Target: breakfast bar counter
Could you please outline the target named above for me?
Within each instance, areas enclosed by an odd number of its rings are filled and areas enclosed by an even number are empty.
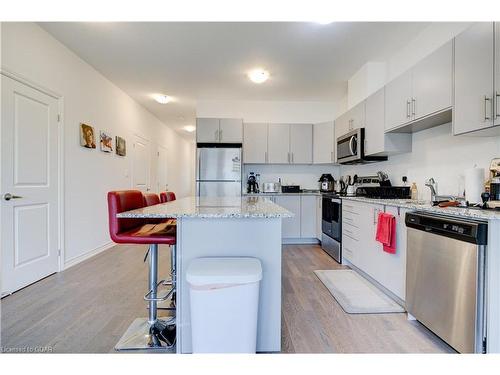
[[[177,218],[177,353],[192,353],[191,338],[189,287],[185,277],[187,268],[193,259],[201,257],[255,257],[261,261],[263,273],[260,289],[260,297],[258,319],[257,352],[279,352],[281,348],[281,219],[294,216],[289,211],[262,197],[188,197],[169,202],[117,214],[117,218]]]

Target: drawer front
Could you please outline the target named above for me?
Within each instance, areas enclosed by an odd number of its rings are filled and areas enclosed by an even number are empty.
[[[359,245],[359,242],[353,239],[346,235],[343,235],[342,242],[342,251],[343,257],[353,264],[355,265],[359,262],[357,262],[356,254],[358,253],[357,249]]]
[[[359,228],[352,226],[348,224],[344,224],[342,228],[342,233],[343,237],[346,236],[351,238],[354,240],[360,240],[361,236],[359,229]]]
[[[342,224],[343,226],[347,225],[353,228],[359,228],[359,217],[350,213],[346,214],[344,214],[342,218]]]

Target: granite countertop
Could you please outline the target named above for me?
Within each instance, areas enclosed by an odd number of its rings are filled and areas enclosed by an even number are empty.
[[[432,206],[432,203],[428,201],[418,201],[407,199],[378,199],[359,197],[347,197],[345,196],[341,199],[375,204],[398,207],[414,210],[427,212],[450,216],[487,220],[500,220],[500,210],[485,210],[462,207],[451,207],[441,208],[437,206]]]
[[[196,218],[289,218],[294,216],[294,214],[267,199],[258,196],[246,197],[218,197],[214,198],[204,197],[197,197],[191,196],[173,201],[117,214],[117,218],[181,218],[185,217]]]

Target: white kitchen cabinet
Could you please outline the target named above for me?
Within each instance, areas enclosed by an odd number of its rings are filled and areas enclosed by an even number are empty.
[[[312,164],[313,158],[313,133],[312,124],[291,124],[290,127],[290,163],[295,164]]]
[[[294,214],[294,218],[286,218],[282,220],[282,238],[286,239],[291,238],[301,238],[301,197],[298,195],[283,195],[281,196],[275,196],[275,201],[278,205],[283,207]]]
[[[219,118],[197,118],[196,138],[198,143],[210,143],[219,142]]]
[[[405,299],[406,255],[406,226],[404,222],[406,210],[401,208],[385,206],[385,212],[390,213],[396,217],[396,243],[397,249],[395,254],[385,253],[381,244],[375,240],[378,218],[378,214],[384,211],[384,205],[343,200],[343,218],[342,239],[343,257],[356,267],[365,273],[391,292],[403,300]]]
[[[411,105],[412,81],[412,76],[411,69],[407,71],[390,82],[385,87],[385,130],[393,129],[411,121],[411,113],[410,109]]]
[[[221,118],[219,124],[220,134],[219,141],[223,143],[243,143],[243,120],[235,118]]]
[[[245,123],[244,126],[243,151],[243,163],[252,163],[263,164],[268,162],[267,158],[268,142],[268,124],[264,123]]]
[[[318,197],[311,195],[304,195],[299,197],[301,201],[300,216],[301,223],[300,236],[302,238],[317,238],[317,211],[316,207],[317,205],[316,198]]]
[[[355,129],[361,128],[365,126],[365,101],[362,101],[362,102],[353,107],[348,113],[350,113],[350,119],[351,121],[349,129],[351,131]]]
[[[366,113],[365,128],[365,144],[364,146],[366,155],[371,155],[381,153],[385,151],[385,139],[384,126],[385,114],[384,116],[385,108],[385,91],[383,88],[367,98],[365,106]]]
[[[493,126],[493,111],[494,79],[493,75],[494,67],[494,24],[490,22],[484,23],[474,23],[474,25],[455,37],[455,87],[453,131],[455,135],[466,133],[487,128]]]
[[[364,149],[365,155],[384,155],[384,156],[408,152],[412,150],[412,135],[409,133],[384,133],[385,125],[385,89],[383,88],[366,98],[365,107],[365,140]]]
[[[496,126],[500,125],[500,23],[495,22],[494,26],[495,32],[495,39],[494,37],[495,43],[495,70],[494,77],[495,81],[494,85],[495,89],[494,98],[494,125]]]
[[[313,124],[313,164],[328,164],[335,163],[335,148],[336,143],[334,141],[334,122],[325,122],[321,123]]]
[[[453,69],[453,42],[449,41],[444,45],[416,64],[412,69],[412,119],[417,119],[448,108],[452,107]]]
[[[288,164],[290,161],[289,142],[290,144],[290,126],[287,124],[269,124],[268,129],[268,163],[275,164]]]
[[[316,238],[321,241],[322,237],[322,196],[320,195],[321,196],[316,196]]]
[[[342,115],[337,118],[334,122],[334,126],[335,144],[336,144],[337,137],[338,138],[346,134],[350,131],[351,119],[349,111]]]
[[[233,119],[227,118],[223,119],[213,118],[197,118],[196,138],[198,143],[242,143],[243,139],[243,124],[242,119]]]

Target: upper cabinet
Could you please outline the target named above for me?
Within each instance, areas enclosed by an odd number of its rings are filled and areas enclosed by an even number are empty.
[[[412,70],[412,115],[414,119],[417,119],[451,107],[452,103],[453,73],[453,41],[450,41],[444,45],[418,63]]]
[[[393,129],[410,122],[411,120],[411,69],[387,84],[385,88],[385,130]]]
[[[197,121],[196,137],[198,143],[242,143],[243,139],[243,123],[242,119],[228,119],[206,118],[198,118]]]
[[[419,62],[413,67],[386,85],[385,112],[385,131],[397,129],[404,131],[416,131],[450,121],[452,101],[453,75],[453,42],[450,41]],[[440,113],[447,111],[445,115]],[[411,127],[405,127],[408,123]]]
[[[244,123],[243,158],[243,163],[272,164],[312,164],[313,160],[313,126],[310,124],[277,124],[255,123]]]
[[[311,124],[291,124],[290,127],[290,163],[301,164],[311,164],[313,161],[313,129]]]
[[[313,125],[313,164],[330,164],[336,162],[335,153],[335,145],[334,122],[324,122],[322,123],[318,123]]]
[[[365,100],[352,108],[335,120],[335,137],[337,138],[342,136],[355,129],[364,127],[365,121]]]
[[[411,134],[407,133],[397,133],[393,134],[384,132],[385,122],[385,89],[382,88],[367,98],[365,102],[365,136],[364,153],[368,156],[385,156],[400,153],[410,152],[412,147],[411,140]]]
[[[219,123],[220,127],[220,142],[225,143],[242,143],[243,139],[243,120],[241,119],[222,118]]]
[[[498,65],[495,69],[494,64],[495,48],[498,57],[499,46],[494,46],[494,37],[495,27],[492,22],[475,24],[460,34],[455,39],[455,96],[453,130],[455,135],[467,133],[492,127],[494,123],[495,102],[497,98],[494,87],[495,80],[494,75],[494,68],[496,72],[497,84],[499,75]]]
[[[494,114],[494,125],[496,126],[500,125],[500,26],[499,22],[494,24],[495,32],[495,37],[494,39],[496,44],[495,47],[495,80],[494,85],[495,89],[494,100],[494,105],[495,109]]]
[[[269,124],[268,131],[268,163],[275,164],[286,164],[291,163],[290,152],[290,125],[286,124]]]
[[[268,162],[268,155],[267,151],[268,147],[268,124],[264,123],[245,123],[244,126],[243,151],[243,163],[252,163],[263,164]]]

